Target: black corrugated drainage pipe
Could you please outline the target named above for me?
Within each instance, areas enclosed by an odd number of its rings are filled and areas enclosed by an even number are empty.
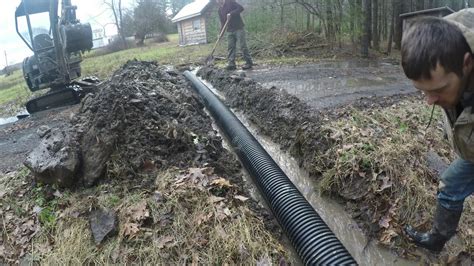
[[[243,165],[255,180],[277,219],[289,238],[305,265],[357,265],[356,262],[330,229],[280,168],[234,114],[191,72],[187,71],[183,73],[192,83],[194,88],[203,100],[206,106],[218,125],[232,144]]]

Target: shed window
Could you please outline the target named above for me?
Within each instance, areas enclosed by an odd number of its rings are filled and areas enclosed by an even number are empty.
[[[193,21],[193,29],[194,31],[198,31],[201,30],[201,20],[199,19],[197,19]]]

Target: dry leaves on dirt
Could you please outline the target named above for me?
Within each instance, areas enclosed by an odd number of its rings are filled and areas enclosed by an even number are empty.
[[[125,221],[122,229],[123,235],[131,239],[137,236],[143,223],[146,219],[150,218],[150,212],[147,206],[147,200],[143,200],[138,203],[127,208],[125,212]]]

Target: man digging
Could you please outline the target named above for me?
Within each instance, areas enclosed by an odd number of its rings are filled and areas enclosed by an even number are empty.
[[[425,94],[428,104],[442,107],[445,117],[444,122],[449,139],[456,153],[460,157],[453,161],[447,170],[442,174],[437,195],[437,206],[431,230],[427,232],[419,232],[409,225],[404,230],[416,245],[438,253],[442,250],[445,244],[456,232],[463,209],[464,200],[474,192],[474,66],[472,50],[474,46],[474,9],[465,9],[444,18],[424,17],[413,22],[404,34],[401,51],[403,69],[407,77],[412,80],[414,86]]]
[[[240,46],[244,59],[246,63],[242,67],[243,70],[251,69],[253,65],[253,62],[248,49],[246,42],[245,32],[244,28],[244,24],[240,14],[244,9],[241,5],[235,2],[235,0],[217,0],[219,7],[218,11],[221,24],[221,30],[227,25],[228,49],[228,57],[227,55],[228,64],[226,68],[228,70],[235,70],[236,66],[235,61],[236,57],[237,41],[239,42]],[[228,19],[228,23],[226,23]]]

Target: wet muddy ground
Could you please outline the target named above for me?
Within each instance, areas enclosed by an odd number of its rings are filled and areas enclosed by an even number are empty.
[[[77,111],[78,106],[65,108],[58,108],[54,110],[43,111],[21,120],[17,120],[13,118],[6,119],[2,122],[13,121],[9,123],[0,124],[0,174],[9,172],[17,169],[22,166],[27,154],[31,152],[40,142],[40,138],[38,132],[39,127],[43,125],[47,125],[52,128],[59,127],[71,119]]]
[[[415,91],[403,75],[400,68],[396,63],[388,61],[373,62],[363,61],[336,62],[330,61],[307,65],[273,67],[261,66],[252,71],[246,72],[246,76],[257,81],[265,87],[273,89],[260,91],[256,93],[251,91],[256,88],[251,80],[238,73],[229,77],[229,73],[210,70],[200,73],[216,84],[222,84],[230,106],[245,110],[245,114],[253,124],[259,125],[259,132],[269,137],[284,149],[289,150],[293,156],[299,155],[297,163],[302,167],[310,166],[314,157],[332,144],[321,137],[319,128],[314,126],[322,121],[323,117],[315,109],[321,111],[350,103],[358,102],[362,98],[369,98],[399,95],[402,97],[393,97],[385,102],[389,104]],[[14,123],[0,126],[0,174],[13,170],[21,166],[25,157],[40,141],[37,130],[40,125],[45,124],[52,128],[60,126],[74,117],[75,109],[67,109],[60,112],[47,112],[43,115]],[[184,159],[176,157],[177,166],[187,166],[178,161],[188,161],[193,165],[202,166],[202,151],[211,154],[215,152],[212,140],[216,137],[207,134],[200,123],[194,124],[186,119],[186,112],[196,113],[194,100],[184,96],[185,102],[191,103],[184,112],[162,113],[185,123],[206,141],[205,146],[191,149]],[[179,135],[185,136],[177,147],[194,146],[193,142],[196,138],[193,133],[177,130],[174,122],[167,126],[170,130],[160,133],[162,140],[156,140],[158,145],[163,141],[172,141]],[[132,139],[123,136],[118,138],[129,144],[122,154],[127,158],[136,157],[137,151],[134,144],[144,139]],[[168,165],[164,159],[166,154],[160,154],[152,160],[144,159],[133,163],[133,169],[151,166],[155,168],[155,161]],[[131,107],[148,111],[143,101],[148,101],[137,87],[138,94],[132,97],[134,101]],[[153,127],[137,121],[132,124],[146,131],[153,132]],[[314,175],[319,169],[306,168],[310,175]],[[157,100],[167,101],[167,94],[157,97]],[[133,121],[134,114],[125,116],[129,121]],[[104,121],[96,120],[96,128],[101,125]],[[106,128],[118,126],[106,123]],[[131,137],[134,133],[133,129],[128,129]],[[150,78],[139,74],[137,78]],[[205,118],[205,125],[210,123]],[[106,134],[99,131],[97,135]],[[150,141],[145,143],[154,143],[154,139]],[[241,90],[242,86],[249,88]],[[124,125],[117,125],[121,127],[128,127]],[[301,105],[300,101],[306,104]]]
[[[408,79],[404,75],[398,62],[391,60],[368,61],[356,59],[346,61],[323,61],[319,63],[298,65],[294,66],[258,66],[252,71],[245,72],[247,76],[257,81],[267,88],[274,87],[285,90],[292,95],[297,97],[308,105],[317,109],[332,108],[356,101],[361,98],[390,96],[402,94],[409,94],[415,92],[415,90]]]

